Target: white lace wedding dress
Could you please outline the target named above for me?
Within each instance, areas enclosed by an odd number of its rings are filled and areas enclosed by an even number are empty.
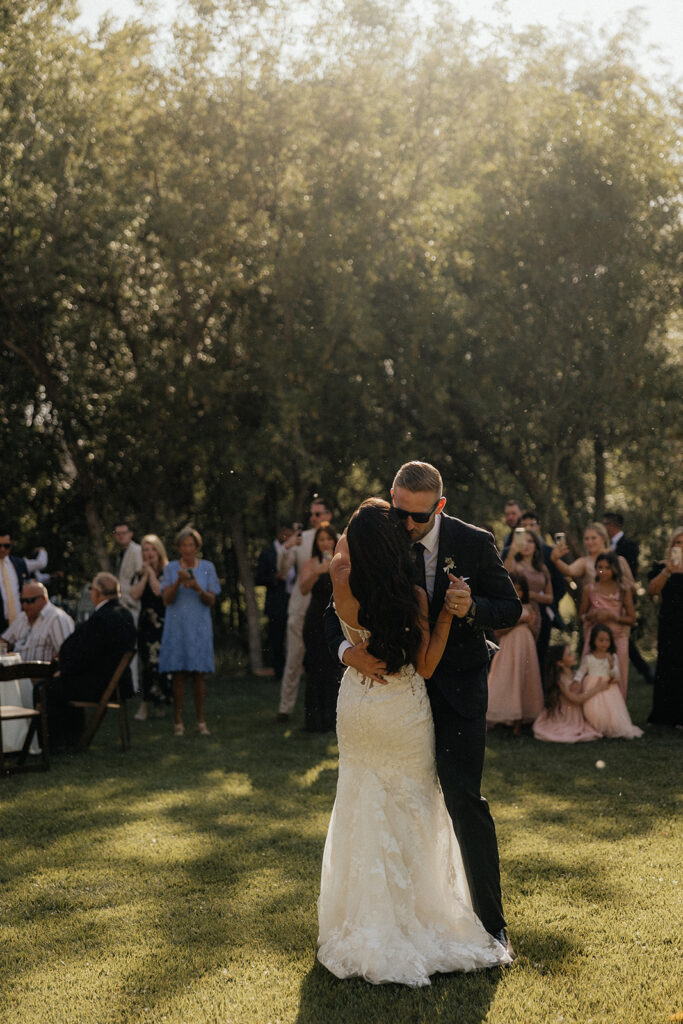
[[[374,684],[349,667],[341,682],[337,713],[339,772],[337,791],[324,851],[319,902],[319,959],[337,978],[360,976],[374,984],[393,982],[414,986],[429,985],[429,976],[437,972],[470,971],[511,962],[508,953],[488,934],[474,913],[459,848],[436,774],[433,721],[423,678],[407,665],[384,685]],[[341,623],[346,637],[353,643],[370,635]]]

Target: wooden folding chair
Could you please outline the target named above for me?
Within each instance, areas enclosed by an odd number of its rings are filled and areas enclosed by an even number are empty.
[[[73,700],[68,702],[69,706],[83,709],[90,708],[95,709],[87,722],[77,745],[77,750],[82,751],[89,746],[103,719],[108,709],[114,709],[118,711],[119,728],[122,750],[124,751],[130,747],[130,732],[125,699],[121,697],[119,683],[123,674],[135,655],[135,649],[124,653],[117,667],[99,701],[93,701]]]
[[[15,705],[0,705],[0,773],[5,774],[22,771],[39,770],[47,771],[50,767],[46,701],[41,693],[40,709]],[[50,680],[57,666],[52,662],[42,662],[19,662],[9,665],[0,665],[0,682],[29,678],[33,680]],[[28,719],[29,727],[21,751],[4,753],[1,723]],[[42,752],[39,760],[27,761],[30,746],[40,723]]]

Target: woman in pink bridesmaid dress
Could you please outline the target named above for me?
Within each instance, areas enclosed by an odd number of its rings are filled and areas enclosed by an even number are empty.
[[[514,627],[495,632],[501,648],[493,659],[489,673],[488,682],[489,699],[486,719],[488,728],[500,723],[513,726],[515,733],[519,732],[522,724],[533,721],[543,708],[543,691],[533,628],[535,618],[529,599],[529,589],[525,575],[512,573],[511,579],[523,606],[522,615]]]
[[[593,625],[589,639],[589,653],[584,656],[575,678],[590,695],[583,708],[585,717],[590,724],[609,738],[640,738],[644,732],[632,723],[619,686],[619,668],[617,663],[615,642],[609,627],[603,624]],[[611,684],[600,692],[594,693],[593,689],[597,683],[607,681]]]
[[[610,684],[604,681],[596,684],[588,693],[581,693],[580,684],[574,681],[573,672],[577,663],[576,655],[569,645],[559,644],[549,648],[546,663],[546,692],[545,707],[532,726],[535,739],[548,742],[569,743],[585,742],[602,738],[602,734],[587,722],[583,713],[583,704],[598,692],[606,689]]]
[[[615,552],[607,551],[598,555],[595,561],[596,580],[584,589],[579,612],[584,626],[585,638],[583,654],[587,655],[589,648],[589,635],[592,627],[597,624],[609,625],[616,647],[619,669],[619,683],[622,696],[625,701],[627,692],[629,660],[628,647],[630,627],[635,624],[635,614],[631,587],[622,579],[621,568]]]

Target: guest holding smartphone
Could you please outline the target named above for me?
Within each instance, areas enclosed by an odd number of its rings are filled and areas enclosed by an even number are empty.
[[[188,675],[192,676],[198,733],[204,736],[210,735],[205,719],[205,673],[214,671],[213,638],[211,610],[221,589],[213,562],[200,558],[202,543],[201,535],[192,526],[186,526],[177,534],[176,543],[181,558],[167,564],[164,570],[161,583],[163,601],[166,609],[159,662],[159,673],[169,672],[173,673],[174,736],[184,735],[183,710],[185,680]]]

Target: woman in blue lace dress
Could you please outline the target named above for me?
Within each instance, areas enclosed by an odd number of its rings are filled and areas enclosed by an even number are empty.
[[[173,673],[174,734],[181,737],[185,732],[182,718],[185,681],[188,675],[192,677],[199,735],[210,735],[205,719],[205,673],[214,671],[213,636],[211,610],[221,589],[213,563],[200,557],[202,541],[200,534],[188,525],[176,537],[180,558],[166,565],[162,579],[162,595],[166,610],[159,662],[159,673],[169,672]]]

